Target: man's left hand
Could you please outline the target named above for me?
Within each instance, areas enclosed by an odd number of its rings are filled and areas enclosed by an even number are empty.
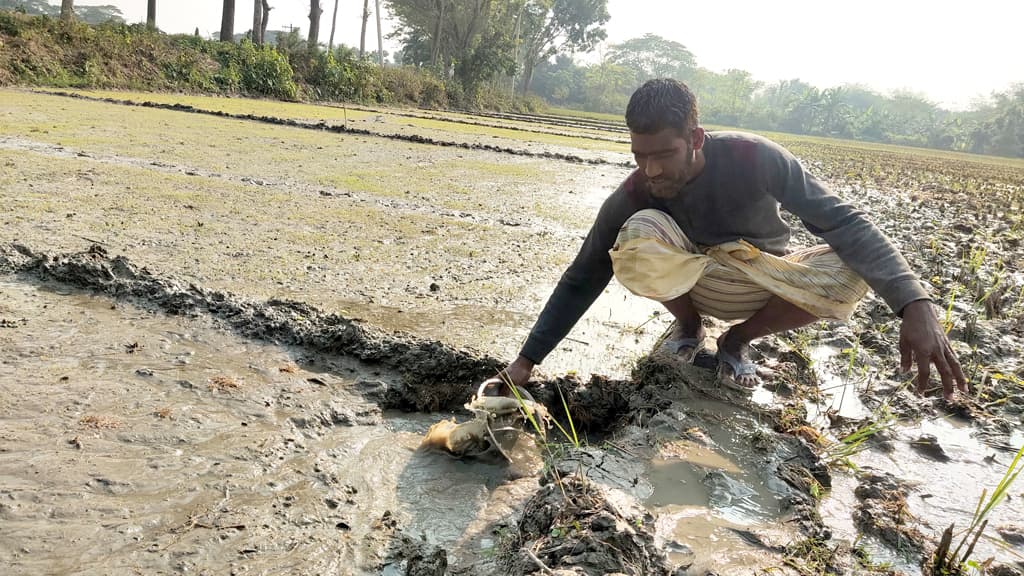
[[[910,371],[912,364],[916,362],[918,368],[917,379],[917,391],[922,394],[928,387],[931,365],[934,364],[941,378],[944,397],[947,401],[953,398],[955,391],[954,387],[964,393],[968,393],[967,382],[959,362],[954,353],[945,332],[939,323],[930,301],[922,300],[909,303],[903,308],[903,320],[900,333],[899,346],[901,357],[901,370],[905,373]]]

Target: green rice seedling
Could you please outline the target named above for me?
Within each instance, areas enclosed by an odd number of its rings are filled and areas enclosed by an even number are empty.
[[[645,326],[662,315],[660,310],[656,310],[651,313],[650,317],[640,324],[631,330],[635,334],[641,334]]]
[[[826,450],[824,459],[829,465],[842,464],[852,469],[856,469],[850,458],[866,449],[865,442],[878,433],[890,428],[895,424],[896,420],[889,410],[887,404],[883,404],[879,409],[879,416],[874,418],[869,422],[843,438],[838,443]]]
[[[503,381],[512,391],[519,405],[520,409],[535,431],[542,439],[547,438],[542,424],[537,420],[535,412],[530,409],[518,388],[512,383],[510,379],[503,370],[499,375]],[[570,427],[571,433],[564,428],[556,419],[550,419],[568,442],[572,444],[574,448],[579,448],[581,444],[579,440],[571,414],[565,397],[560,387],[556,384],[557,389],[562,402],[564,412],[567,420]],[[547,444],[546,439],[543,444]]]
[[[989,496],[988,488],[983,490],[969,526],[961,535],[961,539],[955,550],[949,552],[953,537],[954,528],[952,524],[943,534],[933,562],[933,574],[947,576],[966,574],[970,569],[980,573],[982,565],[971,558],[976,544],[983,534],[988,524],[990,513],[1009,496],[1009,490],[1024,469],[1024,445],[1022,445],[1001,479]]]
[[[958,289],[955,285],[951,291],[949,300],[947,305],[943,322],[944,330],[946,334],[949,334],[955,324],[952,314],[953,308],[955,303]]]

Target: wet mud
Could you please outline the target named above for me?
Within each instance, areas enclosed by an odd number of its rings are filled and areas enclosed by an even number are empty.
[[[927,283],[972,385],[972,395],[947,404],[932,390],[917,395],[897,368],[899,321],[871,294],[847,325],[820,324],[757,343],[756,360],[770,371],[765,386],[749,397],[722,390],[713,381],[714,357],[704,354],[696,367],[683,367],[654,356],[633,361],[612,377],[586,373],[539,378],[526,387],[564,429],[578,432],[580,447],[553,428],[545,444],[524,429],[510,452],[512,463],[486,455],[460,460],[419,447],[431,425],[472,421],[463,406],[480,382],[505,362],[487,352],[426,338],[413,313],[382,315],[380,301],[403,290],[422,300],[480,273],[461,269],[450,281],[389,284],[360,303],[314,306],[311,287],[289,281],[273,297],[245,298],[207,269],[193,276],[153,255],[154,245],[189,251],[160,235],[61,253],[96,236],[78,228],[73,207],[41,224],[11,215],[0,254],[1,294],[22,294],[0,304],[0,342],[5,352],[0,417],[0,561],[20,573],[59,572],[76,565],[86,572],[251,572],[286,571],[405,574],[589,573],[925,573],[934,544],[949,524],[964,529],[985,489],[996,485],[1024,440],[1024,286],[1021,212],[1024,172],[981,159],[950,161],[817,143],[793,151],[886,229]],[[338,204],[356,197],[401,217],[436,210],[434,200],[348,192],[345,186],[303,187],[248,172],[223,176],[215,165],[199,169],[175,156],[126,160],[152,170],[193,171],[197,181],[234,179],[248,187],[310,194]],[[988,573],[1011,574],[1022,566],[1024,497],[1018,484],[995,512],[975,551],[976,560],[994,559]],[[501,157],[510,153],[625,168],[622,154],[557,149],[500,147],[478,139],[376,131],[343,125],[355,134],[482,151]],[[481,198],[478,208],[450,211],[451,218],[539,232],[522,243],[573,240],[583,231],[551,221],[488,213]],[[619,339],[646,347],[636,310],[612,306],[599,314]],[[154,102],[151,107],[323,131],[335,125],[252,114],[230,114]],[[536,117],[537,131],[590,130],[612,140],[622,127]],[[563,345],[605,360],[606,331],[593,338],[576,334]],[[116,167],[127,159],[63,144],[40,155],[73,154]],[[91,192],[93,169],[82,168],[67,204]],[[478,320],[486,304],[466,300],[467,318],[450,317],[452,330]],[[11,151],[54,145],[20,134],[2,142]],[[389,263],[370,259],[336,264],[341,273]],[[797,245],[816,243],[791,217]],[[197,253],[194,260],[216,268],[229,261]],[[495,115],[493,125],[531,120],[528,116]],[[633,315],[635,330],[624,329],[619,317]],[[578,204],[597,209],[598,192]],[[527,255],[497,258],[502,268]],[[849,440],[868,429],[863,444]]]
[[[766,429],[760,430],[763,464],[745,472],[753,460],[728,407],[697,401],[693,388],[708,384],[708,374],[651,358],[625,380],[564,378],[530,383],[529,389],[591,447],[572,449],[567,438],[538,445],[526,429],[511,449],[512,461],[482,458],[459,460],[423,448],[419,443],[430,427],[493,367],[493,361],[474,352],[389,334],[294,303],[249,301],[158,276],[96,246],[82,253],[48,255],[16,244],[2,250],[0,270],[6,276],[4,318],[19,309],[26,317],[11,317],[5,345],[17,359],[29,358],[40,345],[65,369],[32,373],[34,362],[14,361],[5,379],[17,380],[37,403],[55,389],[58,405],[77,406],[70,417],[43,419],[56,430],[47,453],[24,477],[5,464],[4,474],[19,477],[2,512],[22,536],[9,538],[3,552],[20,574],[53,568],[60,552],[38,506],[65,507],[64,532],[80,533],[80,546],[93,546],[87,522],[123,509],[121,521],[103,525],[117,534],[108,547],[78,549],[76,562],[95,572],[129,565],[178,571],[283,567],[295,563],[325,571],[355,565],[358,573],[439,574],[455,569],[467,574],[491,574],[503,566],[528,573],[523,557],[577,573],[682,573],[695,563],[708,565],[715,546],[684,544],[674,525],[654,522],[659,509],[670,506],[706,511],[709,535],[718,530],[743,543],[736,526],[755,531],[782,517],[807,519],[798,505],[811,499],[786,478],[810,477],[817,460],[811,451]],[[39,438],[32,407],[11,399],[16,424],[6,421],[3,433],[14,441],[6,457],[20,457]],[[30,478],[56,466],[75,471],[65,479],[87,486],[84,494],[61,481],[39,484]],[[681,494],[672,481],[651,481],[684,471],[698,480]],[[569,398],[579,422],[559,414],[561,393]],[[557,539],[566,523],[586,530]],[[553,464],[539,490],[542,458]],[[161,479],[177,487],[200,481],[191,492],[162,486]],[[80,458],[97,452],[119,464]],[[168,450],[175,465],[160,464]],[[760,554],[750,565],[771,563]],[[80,385],[99,391],[82,396]],[[98,337],[116,332],[119,342]]]

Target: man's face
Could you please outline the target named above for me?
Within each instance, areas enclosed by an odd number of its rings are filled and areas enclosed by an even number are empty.
[[[631,132],[632,151],[641,175],[645,177],[645,181],[650,194],[658,198],[667,199],[674,197],[688,181],[695,177],[702,167],[695,162],[696,151],[702,147],[704,138],[703,130],[699,127],[688,133],[682,133],[670,127],[653,134],[642,134]]]

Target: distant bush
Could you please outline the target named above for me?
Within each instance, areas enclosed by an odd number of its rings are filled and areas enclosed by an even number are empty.
[[[390,103],[436,109],[453,108],[537,111],[543,104],[539,99],[515,100],[506,92],[483,83],[468,94],[458,81],[438,78],[433,72],[409,66],[378,66],[347,47],[311,51],[297,31],[278,35],[276,46],[256,46],[246,39],[236,44],[211,41],[190,35],[168,35],[137,24],[114,22],[91,26],[77,22],[65,23],[49,16],[33,16],[0,10],[0,85],[19,84],[66,87],[127,89],[253,95],[289,100],[302,99],[372,103]]]

